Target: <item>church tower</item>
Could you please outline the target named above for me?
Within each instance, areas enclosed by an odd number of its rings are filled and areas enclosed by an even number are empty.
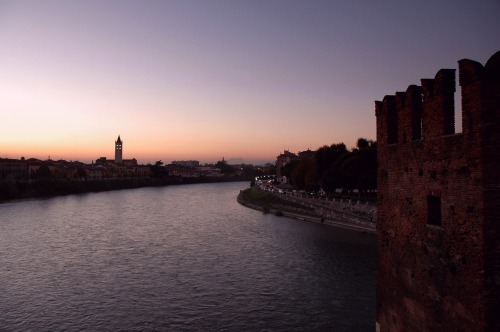
[[[118,136],[118,138],[115,142],[115,162],[118,163],[122,163],[122,144],[123,144],[120,138],[120,136]]]

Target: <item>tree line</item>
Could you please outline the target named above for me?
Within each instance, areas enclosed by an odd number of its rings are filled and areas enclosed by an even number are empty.
[[[318,191],[321,189],[328,193],[334,193],[339,189],[347,191],[358,190],[360,194],[365,194],[373,192],[376,188],[377,150],[377,145],[375,141],[363,138],[359,138],[355,147],[349,151],[346,147],[344,143],[333,144],[329,146],[323,146],[316,151],[314,158],[305,158],[291,162],[282,167],[281,174],[287,177],[292,185],[299,190],[314,191]]]

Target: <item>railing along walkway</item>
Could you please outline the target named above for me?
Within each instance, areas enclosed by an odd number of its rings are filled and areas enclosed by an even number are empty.
[[[376,208],[373,204],[367,203],[363,203],[357,200],[344,200],[338,201],[334,199],[320,198],[312,198],[300,193],[290,193],[288,192],[284,194],[273,193],[283,199],[296,203],[308,206],[314,208],[317,214],[325,218],[329,219],[347,221],[355,224],[368,225],[374,225],[376,221]]]

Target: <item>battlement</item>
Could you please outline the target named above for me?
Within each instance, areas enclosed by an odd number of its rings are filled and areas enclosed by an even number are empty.
[[[375,105],[377,121],[377,139],[378,145],[404,144],[421,139],[425,140],[455,134],[455,107],[454,103],[455,85],[455,69],[440,69],[434,79],[421,79],[421,86],[410,85],[405,92],[398,92],[394,95],[384,97],[382,101],[376,101]],[[480,63],[466,59],[459,61],[459,80],[462,91],[462,126],[465,139],[471,137],[481,129],[488,118],[498,114],[486,102],[498,98],[493,91],[497,85],[500,68],[500,51],[490,58],[484,68]]]
[[[421,79],[421,86],[411,85],[403,92],[397,92],[374,103],[377,123],[377,257],[378,264],[377,285],[377,321],[381,331],[500,331],[500,318],[496,312],[500,304],[500,52],[496,52],[483,67],[480,63],[466,59],[459,61],[459,83],[461,88],[462,134],[455,134],[455,69],[440,69],[434,79]]]

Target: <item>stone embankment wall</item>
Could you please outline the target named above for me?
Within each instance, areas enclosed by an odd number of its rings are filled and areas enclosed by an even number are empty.
[[[376,207],[372,204],[362,203],[355,201],[339,201],[313,198],[309,198],[301,194],[293,194],[289,193],[285,194],[273,193],[268,195],[275,195],[281,200],[289,202],[296,206],[302,206],[302,208],[292,208],[288,205],[275,205],[268,207],[250,203],[244,199],[243,190],[238,196],[238,202],[245,206],[262,211],[285,216],[297,219],[321,223],[335,227],[339,227],[361,232],[371,233],[375,233],[375,227]]]
[[[496,52],[485,65],[466,59],[459,61],[459,77],[462,105],[462,134],[455,133],[454,122],[455,69],[441,69],[433,79],[421,79],[421,86],[412,85],[404,92],[399,92],[376,103],[378,158],[377,245],[378,254],[377,325],[380,331],[500,331],[500,317],[497,312],[500,307],[500,62],[500,52]]]
[[[338,199],[316,198],[311,198],[299,193],[289,193],[285,194],[278,194],[282,199],[301,204],[308,207],[313,208],[317,215],[326,220],[340,221],[356,225],[362,226],[371,231],[375,231],[376,213],[376,206],[366,202],[362,202],[352,199]]]

